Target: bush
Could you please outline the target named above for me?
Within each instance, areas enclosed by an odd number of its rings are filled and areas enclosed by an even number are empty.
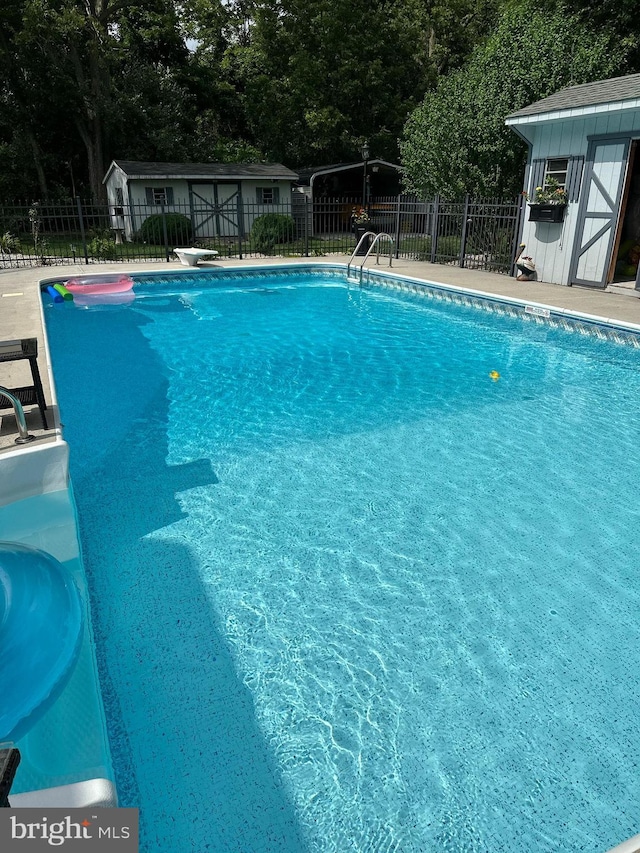
[[[408,256],[415,260],[426,261],[430,261],[431,257],[431,236],[408,236],[400,239],[399,252]]]
[[[459,256],[461,244],[461,237],[457,235],[443,235],[438,238],[436,246],[436,252],[437,256],[454,257],[454,258]]]
[[[270,213],[257,217],[252,226],[251,237],[254,250],[263,254],[272,254],[276,245],[291,241],[295,233],[295,223],[291,216],[282,214]]]
[[[510,262],[513,245],[513,234],[511,229],[493,229],[488,227],[484,228],[473,229],[467,241],[466,250],[468,254],[480,254],[489,255],[496,259],[502,260],[506,263]]]
[[[192,225],[188,217],[179,213],[166,213],[163,218],[166,222],[167,240],[172,247],[190,246],[192,242]],[[153,214],[143,222],[137,234],[137,240],[151,244],[164,245],[164,231],[162,214]]]
[[[89,256],[104,260],[116,260],[118,256],[116,244],[112,236],[110,231],[104,231],[102,232],[95,232],[87,244],[87,251]]]
[[[20,240],[10,232],[8,231],[5,233],[0,235],[0,252],[9,253],[14,253],[20,250]]]

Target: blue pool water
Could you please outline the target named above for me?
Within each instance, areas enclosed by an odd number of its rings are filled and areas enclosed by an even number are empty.
[[[164,277],[138,283],[134,303],[118,306],[47,305],[47,324],[79,515],[120,804],[141,806],[144,850],[255,853],[472,853],[604,850],[638,831],[640,588],[637,571],[640,351],[538,325],[392,291],[349,287],[333,278],[295,276],[224,281]]]

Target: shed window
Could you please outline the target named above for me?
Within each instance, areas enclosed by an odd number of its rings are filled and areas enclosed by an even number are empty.
[[[279,187],[268,187],[266,188],[257,188],[256,192],[257,204],[279,204]]]
[[[548,159],[546,162],[543,187],[549,178],[555,179],[557,181],[560,188],[566,189],[567,184],[568,158],[557,158],[553,159]]]
[[[570,202],[578,201],[584,163],[584,155],[571,157],[543,159],[535,159],[531,162],[529,172],[529,192],[533,194],[537,186],[543,186],[547,178],[554,177],[558,182],[559,186],[567,192]]]
[[[173,205],[173,187],[146,187],[145,190],[146,201],[148,205]]]
[[[115,203],[119,206],[123,206],[124,202],[124,196],[122,187],[117,187],[115,190]]]

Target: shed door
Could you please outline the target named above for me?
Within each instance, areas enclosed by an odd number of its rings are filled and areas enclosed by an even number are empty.
[[[579,210],[570,274],[570,283],[600,287],[605,287],[611,257],[628,159],[630,140],[625,137],[590,142],[587,157],[587,165]]]
[[[205,238],[221,236],[228,237],[236,237],[238,233],[238,199],[241,185],[234,183],[221,183],[199,184],[193,183],[190,188],[190,194],[195,238]]]

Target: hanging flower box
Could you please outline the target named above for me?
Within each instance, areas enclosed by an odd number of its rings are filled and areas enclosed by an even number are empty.
[[[568,199],[567,191],[552,177],[547,177],[543,186],[537,186],[531,196],[525,189],[522,194],[529,204],[529,221],[540,222],[559,223],[563,221]]]
[[[529,206],[529,221],[538,222],[559,223],[563,221],[567,205],[565,204],[554,204],[532,203]]]

